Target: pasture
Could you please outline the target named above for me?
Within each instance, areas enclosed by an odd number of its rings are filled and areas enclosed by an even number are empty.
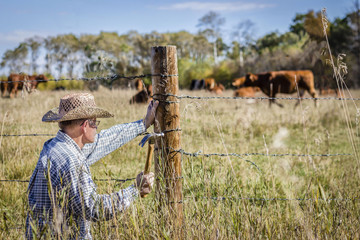
[[[354,154],[359,142],[359,113],[356,106],[360,101],[319,100],[316,109],[312,100],[305,100],[295,109],[295,100],[277,100],[285,105],[282,109],[274,105],[270,108],[267,100],[255,100],[252,104],[245,100],[212,99],[208,100],[182,99],[180,105],[181,147],[187,153],[199,153],[197,156],[182,155],[184,225],[184,239],[254,239],[356,239],[360,238],[359,158]],[[169,224],[157,212],[154,192],[146,198],[139,200],[123,214],[110,221],[94,223],[92,229],[93,239],[170,239],[171,235]],[[56,123],[42,123],[41,118],[46,111],[58,105],[59,98],[68,92],[44,92],[14,99],[0,99],[0,116],[1,134],[56,134],[58,127]],[[35,166],[44,142],[51,137],[47,136],[26,137],[0,137],[0,179],[29,179]],[[26,182],[0,182],[0,239],[19,239],[23,237],[26,214]],[[91,171],[94,179],[123,179],[135,177],[144,167],[147,149],[138,146],[142,136],[139,137],[93,165]],[[130,105],[129,100],[135,94],[135,90],[113,90],[101,89],[93,93],[97,104],[113,113],[116,117],[109,119],[102,119],[98,130],[105,129],[117,123],[123,123],[137,120],[145,116],[147,105],[143,104]],[[100,193],[107,194],[132,183],[107,182],[96,182]],[[231,156],[205,156],[200,153],[236,153],[261,153],[265,155]],[[193,92],[182,90],[179,95],[216,96],[204,91]],[[233,96],[233,90],[226,90],[222,96]],[[360,97],[360,91],[351,91],[353,97]],[[344,107],[350,112],[347,124]],[[272,156],[270,154],[292,154],[296,155]],[[314,156],[323,154],[336,154],[333,156]],[[276,97],[288,97],[288,95],[279,95]],[[263,96],[259,91],[256,96]],[[348,137],[353,134],[354,140]],[[351,155],[335,155],[344,153]]]

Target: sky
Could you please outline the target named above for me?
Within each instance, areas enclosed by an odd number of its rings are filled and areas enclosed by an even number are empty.
[[[97,34],[102,31],[116,32],[121,35],[133,30],[142,33],[149,33],[155,31],[162,33],[185,30],[191,33],[197,33],[199,19],[212,10],[225,19],[222,33],[225,41],[238,23],[248,20],[254,22],[254,39],[274,31],[281,33],[288,31],[293,19],[297,13],[306,13],[310,10],[319,11],[326,7],[328,19],[332,21],[335,17],[343,17],[354,9],[354,0],[229,0],[199,0],[195,1],[187,0],[179,1],[159,0],[58,0],[0,0],[0,59],[6,50],[16,48],[23,40],[35,36],[40,36],[44,37],[72,33],[76,35],[85,34]]]

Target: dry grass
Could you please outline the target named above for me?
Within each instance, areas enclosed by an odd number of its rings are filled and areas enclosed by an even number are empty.
[[[184,239],[218,239],[257,238],[286,239],[290,238],[305,239],[327,238],[332,239],[353,239],[359,238],[360,199],[346,201],[298,200],[286,201],[282,200],[262,201],[253,199],[289,198],[312,198],[341,199],[358,197],[358,167],[354,156],[312,157],[283,157],[249,156],[243,158],[233,157],[199,157],[182,157],[184,208]],[[349,129],[343,115],[343,106],[340,101],[331,100],[319,101],[318,108],[314,107],[313,101],[304,100],[299,108],[294,109],[295,101],[282,101],[285,107],[269,106],[267,100],[249,104],[246,100],[182,100],[180,105],[181,113],[181,146],[187,152],[218,153],[282,153],[305,154],[354,153],[348,138],[349,131],[356,136],[355,144],[358,144],[358,131],[357,110],[352,102],[346,102],[350,114],[349,119],[353,126]],[[171,228],[157,212],[154,194],[145,199],[141,199],[122,215],[111,221],[94,223],[92,230],[94,239],[132,239],[171,238]],[[41,92],[22,99],[0,99],[1,134],[49,133],[56,134],[57,124],[41,123],[41,116],[49,109],[57,105],[64,92]],[[0,179],[29,179],[35,166],[43,144],[49,137],[2,137],[0,141]],[[0,239],[18,239],[23,236],[26,211],[26,183],[8,183],[0,182]],[[139,147],[140,136],[91,167],[93,178],[128,178],[133,177],[144,168],[146,150]],[[128,102],[134,91],[102,89],[94,93],[98,105],[107,109],[115,114],[115,118],[101,120],[100,129],[105,129],[116,123],[130,122],[144,117],[147,105],[129,105]],[[99,193],[112,192],[120,188],[114,182],[99,183]],[[213,96],[208,93],[183,91],[179,94],[209,96]],[[352,91],[352,97],[360,97],[360,92]],[[232,91],[225,91],[224,96],[232,96]],[[256,163],[260,171],[245,159]],[[225,199],[211,199],[214,197],[225,197]]]

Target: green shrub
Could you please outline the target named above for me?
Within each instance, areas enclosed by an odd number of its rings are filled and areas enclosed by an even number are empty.
[[[43,91],[48,90],[49,91],[61,88],[68,90],[83,90],[84,88],[84,81],[80,80],[63,80],[61,81],[54,81],[40,82],[38,85],[37,89],[41,91]],[[53,79],[54,78],[50,76],[49,79]]]
[[[205,61],[197,62],[191,59],[179,59],[178,63],[179,85],[180,88],[189,88],[191,83],[192,78],[193,79],[203,79],[211,76],[213,72],[213,71],[212,67],[210,63]]]

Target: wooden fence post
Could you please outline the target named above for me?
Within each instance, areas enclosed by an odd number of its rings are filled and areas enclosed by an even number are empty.
[[[178,95],[178,74],[176,48],[175,46],[157,46],[151,48],[151,67],[152,75],[157,75],[152,77],[153,91],[154,99],[159,100],[159,104],[155,118],[154,130],[158,133],[163,132],[165,137],[155,138],[155,149],[154,153],[155,161],[155,174],[157,179],[156,186],[156,196],[159,203],[159,210],[169,217],[169,222],[172,226],[172,238],[177,239],[182,238],[183,214],[182,184],[181,169],[181,153],[173,150],[180,150],[180,124],[179,101],[176,97],[167,94]],[[164,204],[168,206],[167,211],[164,211]]]

